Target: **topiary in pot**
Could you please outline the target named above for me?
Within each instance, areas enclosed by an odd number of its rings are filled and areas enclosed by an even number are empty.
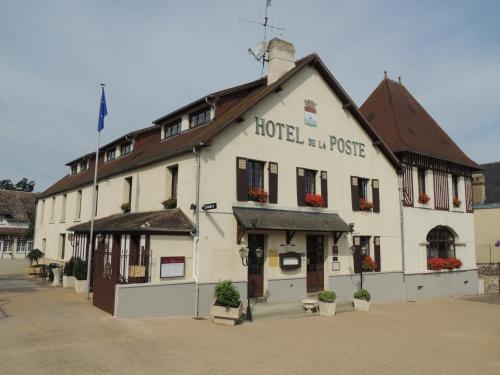
[[[214,323],[226,325],[235,325],[240,318],[241,317],[243,304],[241,302],[239,291],[234,286],[231,281],[220,281],[215,287],[214,295],[215,299],[210,310],[210,316],[212,314]]]
[[[74,261],[73,274],[77,280],[86,280],[87,278],[87,261],[82,260],[82,259],[78,257],[74,259]]]
[[[64,275],[67,276],[74,276],[74,268],[75,258],[73,257],[71,257],[69,261],[65,262],[64,269]]]
[[[34,261],[37,265],[38,264],[38,260],[44,256],[44,253],[42,252],[38,249],[32,249],[26,256],[28,259],[31,267],[32,266]]]
[[[334,316],[336,312],[336,302],[335,304],[336,297],[336,293],[333,291],[323,291],[318,294],[319,307],[319,311],[321,316]]]
[[[356,311],[361,311],[368,312],[370,303],[369,302],[371,299],[370,293],[366,290],[362,289],[354,293],[354,307]]]

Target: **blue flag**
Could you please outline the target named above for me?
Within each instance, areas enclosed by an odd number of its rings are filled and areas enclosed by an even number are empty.
[[[104,127],[104,117],[108,115],[107,110],[106,102],[105,98],[104,87],[102,87],[102,93],[101,97],[99,115],[97,131],[98,130],[99,133]]]

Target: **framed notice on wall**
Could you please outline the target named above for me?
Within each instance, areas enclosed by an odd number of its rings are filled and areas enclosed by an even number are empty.
[[[160,278],[164,278],[185,277],[185,256],[180,256],[178,257],[160,257]]]

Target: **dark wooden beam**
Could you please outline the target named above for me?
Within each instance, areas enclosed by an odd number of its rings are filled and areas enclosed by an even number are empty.
[[[340,238],[344,232],[337,232],[335,231],[333,232],[334,244],[337,244]]]
[[[344,103],[342,107],[344,109],[350,108],[352,105],[352,103],[350,102],[346,103]]]
[[[246,227],[245,229],[238,225],[237,228],[237,243],[238,245],[241,244],[241,240],[244,235],[246,231]]]
[[[282,91],[283,90],[282,86],[279,86],[274,89],[274,93],[277,93]]]
[[[297,231],[286,231],[286,244],[289,245],[294,236],[296,232]]]

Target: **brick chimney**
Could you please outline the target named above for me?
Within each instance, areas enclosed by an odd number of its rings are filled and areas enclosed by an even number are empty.
[[[473,194],[473,200],[474,204],[483,204],[486,198],[485,193],[485,177],[483,174],[479,173],[477,174],[473,174],[472,178]]]
[[[273,83],[290,70],[295,67],[295,49],[292,43],[276,38],[273,38],[268,45],[268,72],[267,81],[268,85]]]

